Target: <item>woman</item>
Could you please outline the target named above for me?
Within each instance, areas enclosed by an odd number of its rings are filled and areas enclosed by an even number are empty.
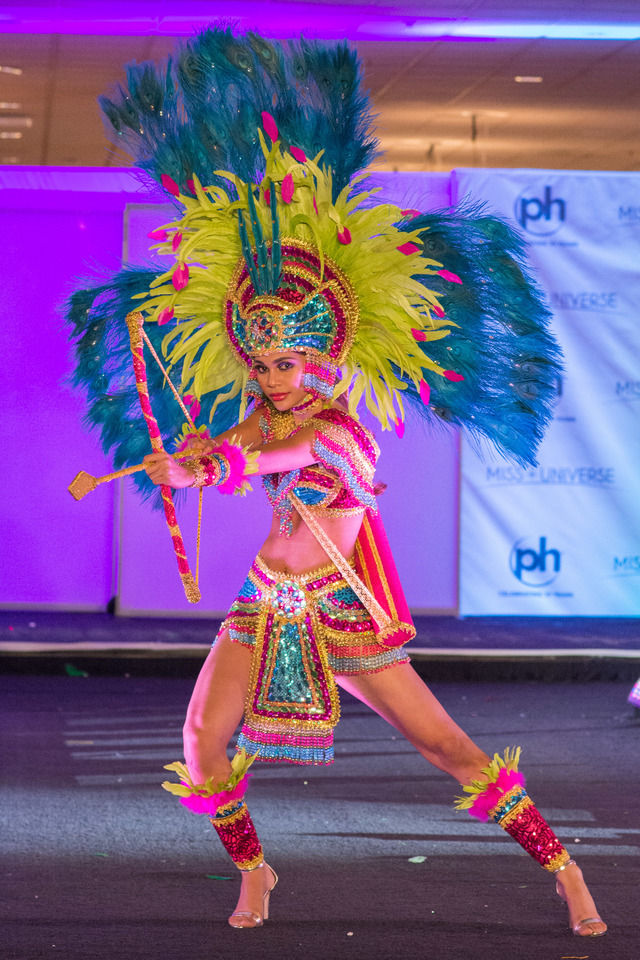
[[[384,666],[368,670],[366,655],[359,670],[335,674],[338,684],[368,705],[401,732],[427,760],[465,785],[487,780],[486,771],[491,759],[458,727],[414,671],[406,656],[389,657]],[[218,794],[226,788],[232,769],[225,750],[242,717],[250,689],[252,646],[232,640],[228,627],[224,625],[198,677],[184,728],[185,756],[192,784],[203,784],[212,778]],[[234,433],[236,439],[259,452],[258,469],[261,474],[272,475],[308,467],[317,462],[314,452],[315,428],[312,421],[324,405],[320,400],[305,406],[310,398],[303,385],[304,356],[288,352],[256,356],[253,367],[260,387],[275,412],[293,412],[293,430],[285,439],[265,441],[259,422],[265,413],[265,404],[252,413]],[[271,529],[258,557],[273,574],[305,578],[327,569],[327,555],[300,516],[293,517],[293,529],[288,537],[282,534],[280,519],[274,510]],[[598,936],[606,932],[577,865],[565,853],[555,854],[558,894],[567,901],[572,930],[580,936]],[[234,927],[258,927],[268,915],[269,897],[278,877],[261,857],[261,850],[255,867],[242,870],[242,886],[237,908],[228,921]],[[152,454],[145,458],[147,474],[154,483],[181,488],[194,485],[193,465],[180,465],[168,454]],[[349,516],[321,517],[321,526],[347,559],[352,559],[365,508]],[[224,435],[202,449],[205,454],[227,439]],[[345,417],[341,403],[330,406]],[[530,844],[524,848],[536,855]]]
[[[160,486],[187,596],[197,602],[166,487],[217,485],[221,492],[243,491],[247,474],[259,472],[274,510],[272,527],[199,675],[185,725],[185,764],[171,764],[183,783],[164,785],[189,808],[208,816],[243,877],[240,898],[231,925],[257,927],[266,919],[276,873],[267,866],[244,800],[251,759],[300,763],[331,762],[333,728],[340,717],[336,682],[393,724],[425,758],[464,785],[459,807],[498,823],[557,879],[576,935],[597,937],[606,931],[577,867],[528,798],[518,769],[519,749],[489,759],[450,718],[413,670],[401,647],[414,633],[377,512],[373,480],[378,448],[355,414],[362,399],[384,428],[402,433],[407,403],[424,419],[458,424],[521,464],[531,464],[552,411],[560,352],[546,325],[550,316],[526,272],[521,243],[507,225],[477,208],[433,214],[397,208],[360,187],[360,175],[377,153],[357,55],[345,44],[271,43],[255,34],[214,27],[191,39],[163,68],[131,64],[126,85],[101,103],[116,142],[183,208],[175,220],[150,233],[156,253],[173,258],[170,268],[125,268],[108,282],[73,295],[70,314],[77,338],[77,381],[90,395],[89,421],[101,426],[105,446],[115,449],[119,463],[137,464],[148,426],[154,448],[172,440],[197,452],[184,465],[158,450],[144,461],[149,480]],[[146,376],[141,336],[181,372],[182,406],[191,418],[179,437],[165,370]],[[228,764],[226,746],[244,715],[237,756]],[[137,381],[131,383],[126,313]]]

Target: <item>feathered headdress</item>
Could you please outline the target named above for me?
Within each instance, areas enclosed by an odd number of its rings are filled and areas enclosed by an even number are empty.
[[[376,201],[375,191],[363,188],[361,171],[376,155],[369,110],[356,54],[345,44],[329,45],[304,41],[272,44],[255,34],[235,35],[231,29],[213,27],[186,43],[166,65],[134,64],[127,68],[127,85],[101,102],[113,139],[130,152],[136,164],[173,196],[178,215],[150,235],[158,251],[176,259],[166,273],[127,267],[109,282],[73,295],[69,313],[77,340],[76,382],[89,393],[89,421],[101,426],[104,446],[114,450],[118,465],[138,460],[145,439],[135,386],[127,374],[128,342],[124,316],[134,308],[142,312],[148,341],[163,352],[170,369],[179,369],[181,391],[199,428],[218,433],[242,418],[246,399],[260,394],[251,372],[251,356],[279,349],[298,350],[305,354],[305,387],[320,397],[346,394],[353,415],[363,400],[385,429],[405,421],[407,402],[422,416],[464,426],[473,435],[488,437],[502,453],[524,464],[535,463],[535,450],[550,414],[560,353],[547,329],[548,313],[523,267],[521,242],[503,222],[476,210],[423,213]],[[156,419],[164,440],[183,442],[188,432],[164,402]],[[156,373],[149,389],[161,396],[165,376]]]

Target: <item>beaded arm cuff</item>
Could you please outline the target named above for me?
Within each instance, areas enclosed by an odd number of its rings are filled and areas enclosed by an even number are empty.
[[[190,487],[197,488],[212,485],[217,485],[221,480],[223,473],[221,458],[214,455],[203,455],[203,456],[191,458],[185,461],[183,465],[188,469],[192,471],[194,475],[194,479]]]
[[[217,486],[222,494],[239,493],[243,495],[251,488],[246,480],[247,476],[257,471],[258,452],[250,452],[248,448],[244,448],[232,438],[231,442],[225,441],[207,454],[187,459],[183,465],[194,473],[194,480],[190,486],[195,488],[212,485]]]

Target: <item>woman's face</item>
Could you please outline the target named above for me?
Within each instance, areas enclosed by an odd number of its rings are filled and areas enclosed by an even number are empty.
[[[304,354],[292,352],[259,356],[253,360],[253,367],[259,384],[263,392],[279,411],[287,411],[303,402],[306,397],[306,391],[302,385],[305,362]]]

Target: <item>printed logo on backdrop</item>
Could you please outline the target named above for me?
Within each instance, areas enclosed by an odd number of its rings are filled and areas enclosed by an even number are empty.
[[[625,380],[617,381],[615,387],[615,399],[619,401],[636,401],[640,400],[640,380]]]
[[[538,183],[527,187],[515,199],[514,212],[515,219],[528,234],[538,237],[550,237],[556,234],[565,224],[567,217],[567,200],[555,194],[552,186]]]
[[[592,467],[578,466],[541,466],[533,468],[524,468],[513,465],[497,466],[485,466],[485,482],[487,486],[542,485],[585,486],[595,488],[611,489],[615,484],[615,468],[611,466]]]
[[[522,538],[515,542],[511,550],[509,562],[512,573],[524,586],[535,588],[547,587],[554,583],[560,573],[562,563],[561,554],[558,549],[549,547],[545,535],[536,539],[529,537]]]
[[[632,555],[628,556],[614,556],[612,563],[612,576],[617,577],[625,577],[640,576],[640,555]]]
[[[618,309],[618,291],[551,291],[550,296],[551,305],[554,310],[568,310],[584,312],[610,312]]]
[[[622,226],[640,226],[640,205],[631,205],[623,204],[618,206],[618,223]]]

